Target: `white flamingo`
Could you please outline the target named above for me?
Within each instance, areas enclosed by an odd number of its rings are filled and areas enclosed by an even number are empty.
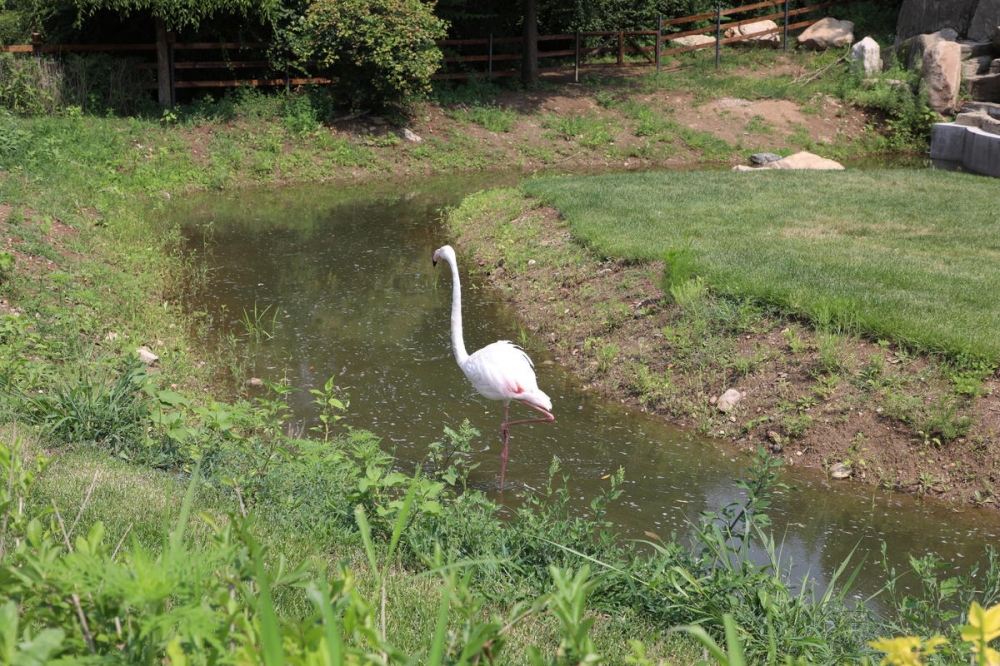
[[[455,252],[451,246],[445,245],[434,252],[433,259],[434,265],[442,258],[450,265],[453,279],[453,288],[451,318],[451,334],[453,350],[457,363],[473,386],[483,397],[504,402],[504,414],[501,429],[502,443],[500,489],[504,487],[505,472],[508,456],[509,428],[515,425],[538,422],[550,422],[554,420],[551,399],[538,388],[532,361],[521,348],[506,340],[495,342],[469,355],[466,350],[463,338],[461,306],[461,289]],[[509,405],[512,400],[519,402],[541,413],[543,417],[509,421]]]

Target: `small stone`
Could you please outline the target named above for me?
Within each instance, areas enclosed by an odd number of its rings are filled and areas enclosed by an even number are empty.
[[[138,356],[140,361],[145,364],[151,366],[158,362],[159,357],[155,354],[146,346],[142,346],[137,351]]]
[[[249,379],[247,383],[253,387],[262,387],[264,384],[262,379],[254,377]]]
[[[721,412],[726,413],[732,410],[742,398],[745,395],[736,389],[728,389],[724,394],[717,399],[716,406]]]
[[[104,336],[104,341],[111,342],[116,341],[119,336],[118,332],[110,331]]]
[[[830,477],[836,480],[840,480],[848,478],[852,475],[852,471],[850,467],[842,462],[832,464],[829,470]]]
[[[420,143],[424,140],[421,137],[407,128],[404,128],[400,130],[399,134],[404,140],[415,143]]]

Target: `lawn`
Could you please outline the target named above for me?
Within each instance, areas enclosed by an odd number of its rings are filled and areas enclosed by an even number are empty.
[[[1000,326],[1000,271],[996,270],[1000,239],[997,221],[1000,181],[969,175],[927,169],[823,172],[660,172],[543,178],[524,183],[524,191],[561,210],[576,238],[600,255],[640,262],[662,259],[670,252],[686,255],[711,289],[722,294],[751,297],[805,317],[817,324],[907,344],[921,351],[1000,362],[1000,341],[994,333]]]

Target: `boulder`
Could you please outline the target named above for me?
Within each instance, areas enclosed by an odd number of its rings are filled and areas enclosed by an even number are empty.
[[[959,43],[946,41],[938,41],[924,55],[922,63],[923,78],[927,87],[929,105],[932,110],[945,114],[950,114],[956,109],[961,82],[961,49]]]
[[[957,41],[958,34],[954,29],[946,28],[933,33],[922,34],[915,37],[909,42],[906,63],[906,68],[911,70],[922,71],[922,64],[923,58],[927,51],[934,45],[941,41],[946,41],[953,42]]]
[[[773,43],[780,43],[781,39],[780,35],[777,31],[778,27],[774,21],[768,20],[763,20],[727,28],[724,32],[724,37],[729,38],[740,36],[748,36],[747,41]],[[765,34],[756,34],[774,30]],[[755,34],[756,36],[748,37]]]
[[[994,51],[993,44],[989,41],[978,41],[958,40],[961,47],[962,59],[976,58],[986,56],[992,56]]]
[[[879,44],[870,37],[866,37],[851,47],[849,57],[852,69],[867,74],[871,74],[880,72],[882,67]]]
[[[976,41],[988,41],[996,38],[996,30],[1000,20],[1000,0],[981,0],[977,3],[975,11],[966,32],[968,39]]]
[[[966,90],[971,98],[978,101],[996,101],[1000,102],[1000,73],[988,73],[981,75],[966,75],[965,81]]]
[[[854,24],[850,21],[842,21],[828,16],[810,26],[798,36],[797,41],[799,45],[816,50],[825,50],[829,48],[837,48],[849,45],[853,42],[853,32]]]
[[[916,35],[937,31],[943,28],[950,28],[962,34],[967,34],[974,14],[981,3],[996,3],[1000,0],[903,0],[898,16],[896,30],[896,43],[898,44]]]
[[[986,74],[990,73],[990,68],[992,64],[993,60],[992,56],[981,56],[977,57],[963,59],[962,64],[962,75],[963,79],[968,77]]]
[[[804,169],[827,170],[842,170],[845,168],[836,161],[821,157],[806,151],[801,151],[776,161],[765,164],[762,168],[767,169]]]
[[[691,35],[668,40],[673,44],[680,47],[708,45],[716,42],[716,38],[706,35]]]

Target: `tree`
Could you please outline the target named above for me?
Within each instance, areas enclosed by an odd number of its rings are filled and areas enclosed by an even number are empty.
[[[315,62],[323,72],[338,81],[337,89],[349,95],[349,104],[355,111],[363,109],[401,110],[417,95],[430,90],[430,78],[440,65],[441,53],[434,41],[446,36],[446,23],[434,14],[434,3],[420,0],[316,0],[309,5],[301,22],[295,46],[299,60]]]

